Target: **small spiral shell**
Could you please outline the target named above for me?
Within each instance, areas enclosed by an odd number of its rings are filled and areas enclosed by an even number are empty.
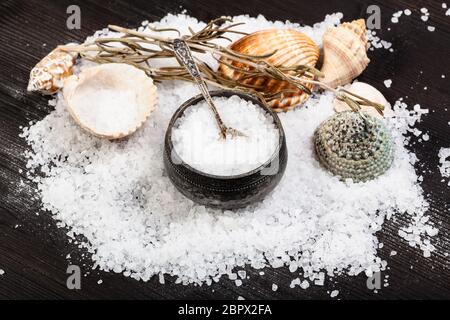
[[[46,95],[51,95],[56,93],[63,87],[65,79],[72,75],[74,66],[78,55],[77,53],[63,51],[62,49],[56,48],[45,57],[31,70],[29,83],[27,90],[31,92],[39,92]]]

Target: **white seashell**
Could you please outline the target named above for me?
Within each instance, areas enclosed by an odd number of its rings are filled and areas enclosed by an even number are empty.
[[[324,58],[321,71],[325,76],[320,80],[333,88],[348,84],[365,70],[370,61],[367,56],[368,43],[367,42],[365,22],[362,18],[349,23],[344,23],[336,27],[329,28],[325,33],[323,39],[323,44]]]
[[[362,82],[353,82],[352,84],[343,87],[348,91],[371,101],[382,105],[385,107],[384,112],[384,117],[393,117],[393,112],[390,104],[383,95],[383,94],[374,87],[366,83]],[[349,106],[345,102],[335,99],[333,103],[336,112],[341,112],[351,110]],[[382,118],[382,116],[377,112],[375,108],[366,106],[361,106],[362,112],[378,118]]]
[[[130,135],[140,128],[154,110],[156,106],[157,96],[157,89],[151,78],[138,68],[125,64],[104,64],[83,70],[78,76],[71,76],[65,82],[63,92],[69,112],[77,124],[95,136],[112,140],[123,138]]]
[[[67,52],[57,48],[56,48],[45,57],[31,70],[29,82],[27,90],[31,92],[35,91],[47,95],[51,95],[59,91],[63,86],[64,80],[68,77],[72,75],[74,66],[79,53]]]
[[[245,36],[232,44],[230,48],[237,52],[250,55],[266,55],[275,52],[273,55],[265,59],[265,61],[274,65],[281,65],[285,67],[289,67],[299,65],[306,65],[314,67],[319,59],[319,49],[315,43],[307,36],[299,31],[288,29],[268,29],[255,32]],[[287,90],[295,91],[297,92],[287,94],[282,98],[273,100],[268,104],[276,111],[285,111],[303,103],[309,98],[309,95],[295,87],[284,81],[280,81],[263,77],[254,77],[248,78],[247,74],[235,70],[224,64],[220,64],[219,69],[224,76],[238,81],[242,83],[261,87],[263,92],[272,94]],[[246,68],[245,64],[224,60],[229,64],[242,69]],[[305,84],[310,90],[314,85]],[[240,81],[244,76],[245,80]]]

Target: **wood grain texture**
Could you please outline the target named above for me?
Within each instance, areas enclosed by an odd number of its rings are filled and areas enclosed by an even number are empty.
[[[450,16],[445,16],[440,1],[379,1],[373,0],[325,1],[287,0],[270,2],[262,0],[230,1],[219,0],[177,1],[142,0],[130,2],[123,0],[95,1],[73,1],[3,0],[0,4],[0,108],[0,267],[7,273],[0,278],[0,298],[13,299],[21,298],[124,299],[217,299],[221,298],[232,299],[242,296],[248,299],[328,299],[327,290],[339,289],[341,299],[450,298],[450,261],[448,255],[450,221],[449,217],[450,189],[442,182],[438,169],[438,152],[441,147],[450,147],[450,67],[447,60],[450,55]],[[171,279],[161,286],[155,278],[145,284],[119,275],[91,270],[92,263],[87,254],[68,241],[64,230],[57,228],[49,213],[41,211],[35,188],[24,176],[25,162],[23,154],[27,149],[25,142],[19,137],[20,127],[41,119],[51,112],[47,99],[36,94],[26,94],[26,86],[30,69],[56,45],[70,41],[81,41],[87,36],[109,24],[117,24],[134,27],[144,20],[158,20],[170,12],[176,13],[186,8],[187,13],[205,21],[220,15],[263,14],[269,19],[289,20],[305,24],[312,24],[323,19],[326,14],[339,11],[344,13],[346,21],[366,16],[366,8],[370,3],[381,6],[382,22],[381,38],[392,42],[395,50],[392,54],[380,49],[370,53],[371,63],[360,79],[377,86],[391,102],[402,96],[410,104],[418,103],[432,110],[418,127],[430,134],[430,142],[420,143],[413,137],[413,149],[419,160],[415,170],[425,178],[422,184],[430,204],[430,216],[440,229],[436,253],[427,259],[397,236],[398,227],[406,224],[405,217],[397,216],[395,220],[387,221],[378,237],[385,245],[379,255],[388,261],[389,286],[375,294],[367,289],[364,276],[354,277],[340,276],[327,283],[326,288],[314,287],[305,291],[299,288],[289,289],[290,281],[294,278],[287,269],[265,269],[265,276],[260,277],[258,271],[247,269],[250,279],[238,288],[230,281],[225,280],[210,287],[179,286]],[[74,263],[82,264],[85,274],[80,291],[70,291],[65,286],[68,253]],[[82,12],[82,30],[72,31],[66,29],[66,8],[73,3],[80,5]],[[413,17],[401,17],[399,24],[390,24],[392,13],[405,8],[413,9]],[[426,6],[431,14],[429,23],[420,21],[418,10]],[[385,79],[393,79],[393,87],[387,90],[382,84]],[[425,27],[429,24],[436,27],[436,31],[430,34]],[[272,283],[278,284],[279,291],[271,292]],[[397,250],[398,256],[389,257],[390,250]],[[25,181],[25,187],[18,187],[21,180]],[[104,280],[102,286],[96,283],[100,279]]]

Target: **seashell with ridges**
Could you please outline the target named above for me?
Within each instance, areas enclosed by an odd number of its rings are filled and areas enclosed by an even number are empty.
[[[361,114],[351,111],[346,111],[336,114],[322,123],[315,131],[314,136],[315,152],[320,163],[333,174],[343,180],[347,179],[351,179],[355,182],[363,182],[371,180],[379,176],[388,170],[393,162],[394,154],[394,144],[390,133],[383,121],[369,115],[362,116]]]
[[[353,82],[353,83],[344,87],[348,91],[355,94],[365,98],[366,99],[384,106],[383,114],[385,118],[393,116],[393,112],[390,103],[386,99],[382,93],[374,87],[366,83],[362,82]],[[335,111],[339,112],[351,110],[349,106],[344,102],[336,98],[333,103]],[[365,113],[378,118],[384,118],[377,111],[375,108],[368,106],[361,106],[361,112]]]
[[[249,55],[263,56],[275,52],[273,55],[264,60],[272,65],[290,67],[300,65],[315,66],[318,60],[320,52],[316,44],[306,35],[298,31],[290,29],[269,29],[256,32],[245,36],[232,44],[230,48],[237,52]],[[246,73],[237,71],[222,63],[219,67],[219,71],[225,76],[245,84],[257,86],[263,88],[258,90],[271,94],[286,90],[291,90],[295,93],[287,93],[281,98],[272,101],[268,104],[277,111],[282,111],[287,110],[303,103],[310,97],[307,94],[295,87],[284,81],[280,81],[264,77],[249,77]],[[226,59],[222,61],[241,69],[246,69],[247,65]],[[305,87],[312,89],[312,85],[306,83]]]
[[[321,70],[324,76],[320,80],[333,88],[344,85],[349,83],[363,72],[368,65],[370,61],[367,55],[368,44],[366,34],[365,20],[360,19],[349,23],[344,23],[336,27],[329,28],[325,33],[323,39],[323,48],[324,56],[322,68]]]
[[[63,94],[69,113],[78,125],[95,136],[112,140],[126,137],[132,134],[140,128],[155,109],[157,100],[157,89],[152,80],[144,71],[127,64],[111,63],[85,69],[77,76],[71,76],[64,83]]]
[[[31,92],[39,92],[43,94],[50,95],[54,94],[62,88],[65,79],[72,75],[74,66],[79,53],[67,52],[57,48],[56,48],[45,57],[31,70],[29,82],[27,90]]]

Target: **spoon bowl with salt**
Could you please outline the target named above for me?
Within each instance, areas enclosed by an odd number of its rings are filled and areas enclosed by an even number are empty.
[[[181,65],[183,65],[196,82],[202,94],[213,113],[219,129],[221,138],[225,139],[229,136],[233,137],[246,136],[243,132],[225,125],[212,99],[210,94],[206,83],[202,77],[201,74],[190,49],[186,42],[182,39],[175,39],[173,42],[173,49],[176,57]]]

